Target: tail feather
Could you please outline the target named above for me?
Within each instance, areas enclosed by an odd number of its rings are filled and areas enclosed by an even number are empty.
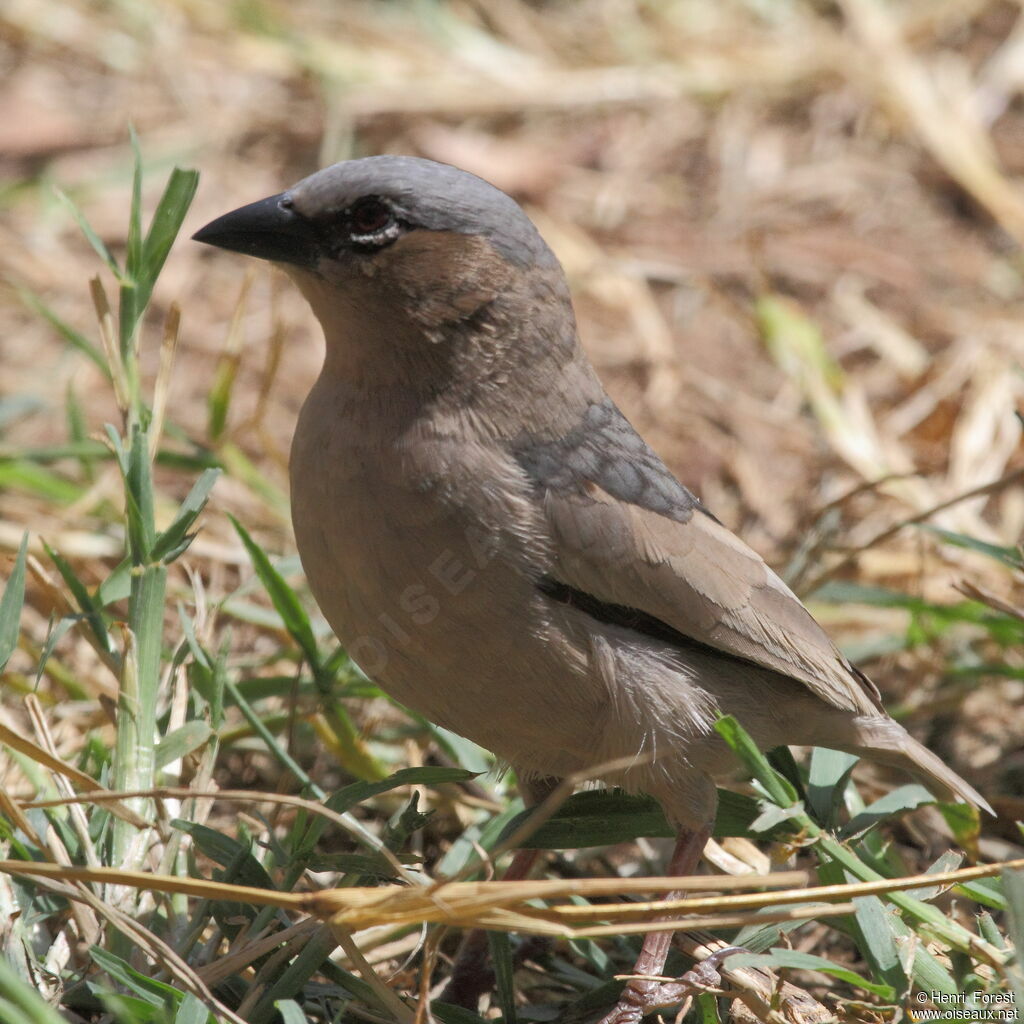
[[[855,719],[860,750],[873,760],[902,769],[941,787],[944,796],[951,795],[960,801],[970,804],[995,816],[995,811],[979,792],[950,768],[935,754],[908,734],[904,728],[890,718],[864,717]]]

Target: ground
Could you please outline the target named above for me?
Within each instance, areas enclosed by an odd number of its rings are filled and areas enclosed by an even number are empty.
[[[615,399],[686,484],[811,599],[814,610],[878,683],[890,708],[987,794],[1010,821],[1024,810],[1024,665],[1020,651],[943,608],[960,607],[964,583],[1020,617],[1022,577],[977,542],[1012,551],[1024,530],[1021,435],[1024,202],[1023,34],[1018,5],[984,0],[671,2],[474,0],[461,3],[177,2],[147,5],[15,0],[0,11],[0,339],[0,560],[14,553],[26,528],[38,558],[44,538],[94,585],[119,561],[120,478],[111,463],[49,458],[68,438],[94,436],[118,414],[104,375],[39,312],[39,304],[99,346],[89,279],[100,273],[111,296],[116,289],[60,193],[71,200],[118,258],[123,253],[131,184],[130,124],[140,137],[147,216],[173,164],[199,169],[199,191],[158,283],[141,340],[145,378],[156,376],[161,330],[173,303],[182,314],[168,407],[167,450],[209,453],[225,467],[193,549],[172,569],[168,629],[175,629],[174,599],[195,603],[188,569],[211,607],[252,574],[228,510],[274,555],[294,553],[287,513],[287,451],[299,403],[318,370],[322,341],[306,306],[281,275],[190,244],[187,235],[217,214],[270,194],[338,158],[388,152],[419,154],[476,171],[519,199],[569,273],[583,340]],[[77,679],[72,701],[51,673],[40,690],[61,755],[78,758],[87,731],[100,728],[112,685],[93,649],[73,632],[57,646],[57,664]],[[3,722],[25,728],[23,700],[57,600],[38,572],[30,575],[22,645],[4,676]],[[285,672],[281,632],[252,610],[263,598],[236,594],[230,644],[247,673]],[[279,768],[241,743],[217,762],[218,783],[276,785]],[[168,517],[195,477],[165,463],[158,468],[158,519]],[[1009,825],[988,830],[989,857],[1019,855],[1019,836]],[[378,700],[351,712],[365,735],[394,713]],[[32,788],[8,758],[6,789],[27,794]],[[950,543],[930,529],[898,524],[917,518],[974,543]],[[305,752],[332,779],[345,777],[327,755]],[[878,599],[879,588],[920,599],[922,607]]]

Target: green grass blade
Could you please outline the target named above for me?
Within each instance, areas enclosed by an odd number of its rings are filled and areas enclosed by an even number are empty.
[[[782,808],[789,808],[797,802],[798,795],[791,783],[771,766],[768,760],[733,716],[726,715],[720,717],[715,724],[715,729],[764,789],[772,801]]]
[[[155,746],[155,767],[158,771],[172,762],[183,758],[209,741],[214,735],[212,728],[204,721],[189,721],[169,733]]]
[[[981,905],[997,911],[1006,911],[1008,905],[1004,895],[1001,879],[978,879],[971,882],[962,883],[957,886],[957,890]],[[994,940],[988,937],[988,941],[998,948],[1004,943],[1002,939]],[[990,916],[983,913],[978,921]]]
[[[886,898],[918,925],[927,930],[955,949],[966,951],[973,949],[978,939],[956,921],[945,916],[939,908],[917,899],[905,892],[894,891]],[[847,847],[824,834],[808,820],[804,824],[810,833],[817,836],[818,847],[827,859],[823,866],[827,868],[830,861],[846,870],[855,878],[862,881],[881,881],[885,877],[869,866]]]
[[[152,481],[146,434],[136,423],[131,429],[130,445],[127,451],[126,498],[127,525],[133,563],[137,566],[145,565],[152,561],[152,549],[155,542],[154,505]]]
[[[718,1001],[712,994],[706,993],[698,993],[696,1001],[700,1017],[701,1024],[722,1024],[722,1019],[719,1012]]]
[[[218,362],[213,382],[208,395],[207,404],[208,415],[207,426],[208,437],[215,442],[222,438],[226,426],[233,391],[240,363],[237,353],[225,352]]]
[[[131,589],[131,563],[128,558],[124,558],[97,587],[94,596],[94,603],[101,608],[107,608],[110,604],[129,598]]]
[[[900,815],[920,807],[937,803],[935,796],[923,786],[915,783],[901,786],[887,793],[852,818],[850,822],[841,830],[840,835],[844,837],[852,836],[869,828],[873,825],[884,821],[897,819]]]
[[[657,801],[648,796],[628,794],[619,789],[582,791],[568,798],[556,812],[525,840],[523,846],[533,849],[571,849],[610,845],[633,840],[639,837],[672,837],[677,832],[669,823]],[[501,841],[520,828],[532,815],[533,809],[526,809],[510,821],[503,831]]]
[[[296,956],[268,987],[267,991],[247,1017],[249,1024],[270,1024],[276,1017],[276,1004],[283,999],[289,999],[299,994],[303,988],[318,971],[336,947],[337,943],[327,928],[312,935]],[[368,985],[363,989],[363,998],[368,1000],[371,1005],[380,1005],[374,989]]]
[[[117,461],[123,477],[128,475],[129,467],[129,462],[122,438],[114,426],[108,423],[104,425],[104,432],[110,447],[110,449]]]
[[[127,361],[130,356],[129,350],[139,323],[150,301],[153,289],[195,194],[198,183],[198,173],[193,170],[173,169],[144,237],[142,229],[142,159],[137,135],[132,127],[131,140],[134,158],[132,193],[126,254],[126,269],[120,296],[120,338],[122,357]]]
[[[896,926],[897,918],[877,896],[865,896],[854,899],[855,917],[862,939],[862,953],[872,969],[872,974],[883,979],[897,996],[902,996],[909,988],[908,964],[901,959]]]
[[[1009,981],[1014,994],[1018,1010],[1024,1006],[1024,966],[1021,962],[1020,951],[1024,949],[1024,871],[1005,871],[1002,876],[1004,893],[1008,904],[1009,938],[1018,952],[1016,962],[1010,965],[1007,972]]]
[[[807,789],[808,802],[817,819],[826,827],[832,827],[836,822],[838,812],[842,804],[844,792],[852,771],[859,759],[856,755],[820,747],[813,749],[810,761]]]
[[[125,278],[121,281],[119,314],[119,340],[122,359],[127,367],[134,362],[135,357],[131,343],[144,308],[139,299],[139,286],[142,261],[141,196],[142,162],[138,138],[133,126],[129,128],[133,158],[133,176],[125,259]],[[137,382],[137,373],[130,371],[129,375],[135,389],[132,398],[134,403],[138,403]]]
[[[998,948],[1002,946],[1005,941],[994,918],[987,912],[982,912],[978,917],[978,925],[979,933],[983,939]]]
[[[315,673],[321,669],[321,659],[309,618],[294,591],[271,563],[267,555],[252,539],[246,530],[234,517],[228,516],[249,554],[257,574],[289,634],[298,645]]]
[[[173,827],[189,834],[200,852],[221,867],[231,869],[231,882],[274,891],[277,887],[271,877],[253,853],[248,845],[207,826],[174,818],[171,823]]]
[[[226,440],[217,449],[218,461],[233,478],[240,481],[284,519],[288,518],[288,500],[285,494],[271,483],[264,472],[253,463],[238,446]]]
[[[81,487],[45,467],[27,459],[6,459],[0,456],[0,490],[16,490],[61,504],[67,504],[76,500],[82,496],[83,491]]]
[[[66,1019],[54,1009],[32,988],[19,976],[11,963],[4,957],[0,957],[0,1019],[9,1024],[66,1024]]]
[[[72,384],[69,382],[65,390],[65,414],[68,437],[68,447],[79,450],[78,460],[81,468],[83,477],[91,484],[94,480],[93,466],[94,458],[84,454],[90,449],[99,450],[88,438],[89,429],[87,425],[85,413]]]
[[[34,1007],[27,1011],[16,1005],[0,995],[0,1019],[7,1024],[32,1024],[44,1018],[38,1018],[33,1012],[36,1008]]]
[[[24,601],[28,536],[27,530],[23,535],[15,561],[0,598],[0,671],[4,667],[16,648],[18,639],[21,613]]]
[[[953,546],[982,553],[1011,568],[1018,569],[1024,568],[1024,559],[1020,548],[992,544],[966,535],[947,530],[928,524],[918,524],[918,528],[939,537],[947,543]]]
[[[48,633],[46,641],[39,655],[35,676],[37,686],[46,671],[49,662],[59,642],[74,625],[74,620],[65,618],[55,622],[51,621],[51,627]]]
[[[339,813],[347,811],[373,797],[406,785],[420,785],[429,786],[466,781],[476,777],[475,773],[459,768],[440,766],[424,766],[420,767],[400,769],[385,779],[374,782],[361,781],[349,785],[337,791],[328,801],[328,807]]]
[[[890,1002],[897,997],[896,989],[890,985],[873,982],[851,969],[820,956],[790,949],[776,948],[765,954],[757,955],[738,954],[729,958],[729,967],[785,968],[817,971],[858,987]]]
[[[308,1024],[308,1020],[305,1014],[299,1005],[294,999],[289,998],[276,1000],[274,1004],[275,1008],[281,1016],[281,1024]]]
[[[523,845],[532,849],[577,849],[628,842],[641,837],[674,837],[677,831],[668,821],[661,807],[654,798],[611,789],[582,791],[568,798],[554,815],[537,828]],[[717,838],[729,837],[760,838],[793,831],[787,813],[776,827],[754,830],[751,825],[763,814],[764,802],[729,790],[719,789],[717,814],[712,834]],[[532,812],[526,810],[516,815],[502,831],[501,839],[522,827]]]
[[[324,792],[310,777],[307,773],[278,742],[259,716],[234,683],[225,680],[224,688],[227,694],[236,705],[256,734],[263,740],[271,754],[278,759],[281,764],[293,774],[302,788],[309,791],[318,799],[323,798]]]
[[[178,1003],[184,996],[183,992],[136,969],[119,957],[97,946],[92,946],[90,952],[95,962],[113,978],[144,1001],[160,1008]]]
[[[218,469],[207,469],[202,473],[181,505],[172,523],[155,541],[150,555],[153,560],[163,560],[168,563],[173,560],[172,554],[176,557],[187,546],[188,532],[206,505],[211,491],[222,472]]]
[[[503,1024],[519,1024],[515,1001],[514,966],[510,936],[503,932],[489,932],[487,936],[491,955],[491,962],[495,975],[497,1000],[502,1012]]]
[[[107,247],[93,229],[72,199],[59,188],[54,190],[58,197],[68,208],[86,239],[100,258],[119,282],[123,282],[125,278],[119,266]]]
[[[137,282],[140,303],[144,307],[148,302],[153,288],[194,198],[198,186],[199,174],[196,170],[176,168],[172,171],[155,211],[142,246],[141,261]]]
[[[97,604],[85,585],[78,577],[68,562],[44,541],[43,546],[45,551],[58,570],[72,594],[81,613],[85,618],[102,651],[108,654],[113,654],[113,648],[103,615],[101,607]]]
[[[61,337],[70,345],[85,355],[103,373],[107,380],[111,380],[111,373],[103,353],[84,335],[65,322],[38,296],[27,287],[16,285],[17,294],[28,307],[48,321]]]
[[[216,1024],[213,1015],[193,993],[189,992],[184,995],[173,1020],[173,1024]]]
[[[463,873],[471,863],[481,869],[479,849],[492,850],[509,832],[510,822],[523,812],[521,800],[510,801],[506,809],[491,817],[483,826],[471,825],[453,842],[448,850],[437,863],[433,873],[434,878],[450,878]],[[467,880],[478,876],[474,874],[467,876]]]

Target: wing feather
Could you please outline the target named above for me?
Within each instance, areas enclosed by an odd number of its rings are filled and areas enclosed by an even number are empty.
[[[553,548],[552,574],[567,585],[607,603],[629,607],[659,619],[677,631],[719,651],[800,680],[820,698],[837,707],[870,714],[881,706],[874,686],[848,662],[794,594],[754,551],[699,507],[686,518],[672,518],[609,494],[595,480],[578,489],[546,490],[543,501]]]

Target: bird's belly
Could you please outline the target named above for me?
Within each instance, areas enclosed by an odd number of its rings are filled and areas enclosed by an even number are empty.
[[[356,663],[396,699],[441,724],[514,761],[517,749],[542,747],[564,736],[564,729],[586,729],[604,695],[588,695],[586,685],[569,683],[582,669],[549,642],[544,602],[527,571],[527,558],[508,536],[499,537],[467,511],[438,500],[428,488],[417,488],[379,463],[354,459],[346,465],[335,459],[330,475],[293,474],[292,513],[299,550],[312,592],[338,637]]]
[[[689,755],[710,742],[714,700],[700,685],[700,667],[678,663],[670,649],[551,603],[522,570],[523,553],[506,551],[465,514],[433,503],[426,494],[400,493],[375,473],[346,479],[334,472],[331,479],[294,480],[292,511],[300,554],[313,594],[352,659],[391,696],[435,722],[477,742],[526,774],[561,777],[579,772],[659,795],[679,820],[704,821],[707,786],[689,781],[696,773]],[[691,798],[701,804],[695,810],[684,803]]]
[[[371,453],[337,438],[299,431],[293,453],[292,511],[299,550],[310,586],[327,619],[355,662],[391,696],[435,722],[468,737],[529,773],[561,776],[578,772],[609,776],[632,787],[661,792],[692,771],[687,751],[707,741],[715,701],[703,688],[700,667],[681,664],[671,650],[629,631],[607,626],[577,610],[553,602],[536,588],[536,578],[548,568],[521,509],[516,508],[509,487],[496,486],[481,473],[472,477],[482,490],[462,497],[454,484],[445,492],[410,473],[400,454],[378,448]],[[601,767],[625,759],[635,770],[608,772]],[[329,466],[330,472],[296,472],[297,465]],[[509,507],[488,508],[494,493]]]

